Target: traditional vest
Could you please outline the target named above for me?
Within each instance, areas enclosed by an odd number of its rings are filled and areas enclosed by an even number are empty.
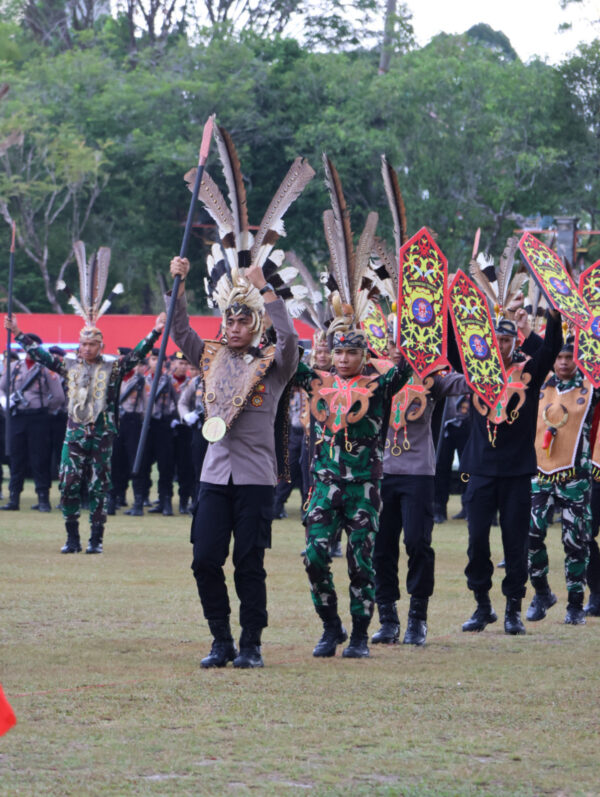
[[[368,411],[369,401],[377,387],[378,374],[372,375],[357,375],[345,380],[336,374],[316,370],[317,378],[311,381],[311,401],[310,406],[312,415],[335,434],[342,429],[346,430],[348,425],[355,423],[362,419]],[[350,410],[357,402],[360,406],[354,411]]]
[[[414,371],[409,380],[402,389],[395,394],[392,401],[389,426],[394,432],[393,441],[386,440],[386,448],[390,446],[390,453],[394,456],[400,456],[403,450],[408,451],[411,446],[408,438],[407,423],[414,421],[423,415],[427,406],[429,392],[433,384],[433,377],[427,376],[423,382]],[[398,439],[400,432],[404,436],[401,445]]]
[[[591,404],[593,393],[590,382],[583,377],[581,384],[572,385],[561,390],[556,383],[556,378],[552,377],[541,387],[539,404],[535,445],[537,458],[538,470],[542,478],[554,480],[564,480],[575,476],[576,459],[585,421]]]
[[[118,359],[103,354],[97,362],[87,363],[75,355],[67,355],[63,361],[67,371],[68,397],[68,417],[77,424],[87,425],[95,423],[97,418],[107,407],[107,401],[108,389],[113,369],[118,368]]]
[[[206,419],[202,431],[204,437],[211,442],[219,440],[228,432],[247,403],[257,407],[262,405],[264,388],[261,381],[266,375],[273,363],[275,354],[275,346],[269,346],[261,350],[261,356],[257,357],[247,352],[238,354],[221,342],[206,340],[200,362],[201,375],[204,386],[204,402]]]

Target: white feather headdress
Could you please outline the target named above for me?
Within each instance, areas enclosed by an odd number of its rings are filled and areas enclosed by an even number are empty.
[[[109,308],[115,296],[123,293],[123,285],[118,282],[104,302],[103,297],[106,287],[111,255],[111,249],[107,247],[101,247],[87,262],[84,242],[77,241],[72,245],[79,272],[80,300],[75,296],[64,280],[57,280],[56,288],[67,295],[69,304],[74,308],[75,312],[83,318],[85,323],[84,330],[89,330],[101,334],[97,328],[97,321]]]
[[[285,235],[283,216],[294,200],[298,198],[315,173],[309,163],[300,157],[295,160],[271,202],[255,235],[251,234],[248,221],[246,194],[240,162],[232,139],[223,127],[214,127],[214,133],[228,191],[229,205],[208,173],[204,172],[200,188],[199,198],[217,225],[220,242],[212,246],[211,252],[207,259],[208,275],[205,286],[209,304],[219,309],[223,315],[235,307],[247,307],[255,316],[254,331],[259,339],[264,304],[259,292],[245,277],[245,270],[252,265],[260,266],[267,281],[273,286],[275,293],[285,301],[291,316],[301,314],[308,291],[305,286],[293,284],[299,272],[293,267],[282,268],[284,253],[273,248],[279,237]],[[184,175],[191,190],[195,177],[195,169]]]

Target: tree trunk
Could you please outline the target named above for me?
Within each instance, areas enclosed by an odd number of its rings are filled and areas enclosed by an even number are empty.
[[[387,0],[386,5],[386,10],[384,26],[384,33],[379,65],[378,74],[382,75],[388,73],[393,47],[393,42],[392,44],[396,12],[396,0]]]

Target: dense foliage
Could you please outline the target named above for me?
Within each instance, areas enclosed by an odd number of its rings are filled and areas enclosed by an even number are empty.
[[[322,176],[321,153],[325,150],[339,168],[356,232],[371,208],[380,211],[380,234],[392,240],[380,173],[380,156],[384,151],[398,172],[407,208],[409,232],[425,224],[434,229],[453,269],[465,264],[476,227],[482,227],[482,245],[498,252],[505,236],[527,216],[574,215],[596,225],[600,208],[600,41],[584,47],[559,69],[538,61],[521,63],[504,35],[477,25],[463,36],[440,35],[424,48],[414,48],[406,7],[399,12],[389,71],[380,75],[378,43],[360,43],[343,26],[321,27],[334,32],[316,51],[275,30],[248,23],[241,32],[220,19],[209,28],[191,27],[188,8],[180,5],[169,26],[157,15],[153,34],[134,24],[137,3],[127,3],[116,17],[94,15],[94,1],[15,2],[0,23],[2,78],[11,88],[0,104],[0,143],[12,134],[12,146],[0,146],[0,211],[6,221],[15,218],[19,230],[16,295],[31,311],[47,311],[65,304],[54,292],[54,282],[62,271],[75,282],[70,243],[80,236],[88,246],[111,245],[113,276],[122,278],[127,289],[114,308],[118,312],[153,311],[160,307],[159,273],[166,274],[169,258],[178,251],[189,198],[182,177],[195,162],[204,121],[212,111],[235,138],[247,182],[250,219],[256,225],[293,157],[303,153]],[[321,179],[315,179],[288,214],[286,244],[311,264],[324,263],[327,257],[321,218],[328,201]],[[203,234],[192,240],[194,307],[203,310]],[[281,14],[301,10],[301,3],[274,3]],[[375,13],[378,3],[356,3],[362,13]],[[214,152],[208,170],[221,181]]]

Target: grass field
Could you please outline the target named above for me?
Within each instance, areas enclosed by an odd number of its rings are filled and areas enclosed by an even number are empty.
[[[264,670],[200,670],[199,661],[211,646],[190,570],[189,519],[180,517],[109,518],[103,556],[59,555],[65,537],[59,511],[46,515],[28,510],[35,496],[29,483],[20,513],[0,513],[0,680],[17,716],[18,725],[0,739],[0,795],[169,795],[556,795],[600,795],[599,734],[600,688],[600,619],[590,618],[584,627],[564,626],[565,590],[558,524],[550,533],[551,583],[560,600],[541,624],[527,624],[527,637],[504,636],[501,619],[504,607],[498,577],[491,596],[501,621],[474,636],[459,629],[474,607],[463,576],[467,533],[463,521],[435,527],[436,591],[430,606],[428,643],[424,648],[372,646],[370,660],[314,660],[311,651],[322,630],[311,605],[300,553],[304,543],[297,497],[289,502],[289,519],[273,524],[273,548],[267,554],[270,624],[263,637]],[[346,560],[335,560],[334,567],[344,622],[348,622]],[[501,559],[499,531],[493,531],[494,561]],[[404,594],[400,606],[403,629],[408,604]],[[234,624],[237,633],[237,603],[233,594]]]

